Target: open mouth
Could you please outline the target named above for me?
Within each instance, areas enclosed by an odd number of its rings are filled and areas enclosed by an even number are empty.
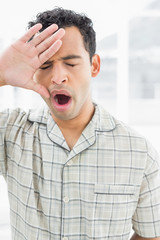
[[[68,104],[69,100],[70,102],[71,97],[63,94],[56,94],[54,97],[55,100],[57,104],[62,105]]]
[[[54,109],[61,112],[65,112],[67,111],[71,108],[72,104],[72,97],[68,91],[64,89],[62,89],[58,90],[60,89],[52,91],[51,95],[52,97],[51,96],[52,101],[51,99],[54,108],[56,108]]]

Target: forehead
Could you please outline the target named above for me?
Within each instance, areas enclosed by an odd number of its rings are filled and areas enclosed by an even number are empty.
[[[82,35],[77,27],[71,26],[73,27],[66,27],[65,30],[65,34],[63,38],[62,39],[62,45],[58,52],[53,56],[57,57],[55,56],[59,56],[63,57],[65,55],[74,55],[72,54],[78,55],[82,55],[82,56],[87,54],[88,56],[88,53],[85,48]]]
[[[84,47],[83,40],[83,38],[78,28],[74,26],[70,27],[66,27],[65,30],[65,34],[62,39],[63,46],[65,44],[76,43],[73,45],[80,45]]]

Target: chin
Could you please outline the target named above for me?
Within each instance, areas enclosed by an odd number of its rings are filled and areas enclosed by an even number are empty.
[[[58,112],[52,109],[51,114],[52,112],[53,119],[58,119],[62,121],[66,121],[74,119],[76,116],[75,117],[73,113]]]

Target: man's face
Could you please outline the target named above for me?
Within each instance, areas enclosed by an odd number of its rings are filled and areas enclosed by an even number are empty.
[[[45,63],[36,72],[34,77],[35,81],[45,86],[49,90],[50,94],[50,98],[48,99],[44,98],[51,111],[53,117],[58,119],[65,120],[69,120],[74,118],[81,114],[85,113],[84,109],[88,109],[88,113],[91,107],[93,107],[91,99],[90,90],[90,84],[91,78],[94,74],[96,66],[94,65],[98,64],[96,57],[93,57],[93,62],[91,65],[89,54],[85,49],[82,37],[77,27],[69,27],[64,30],[66,31],[65,35],[62,39],[62,45],[58,52],[54,55]]]

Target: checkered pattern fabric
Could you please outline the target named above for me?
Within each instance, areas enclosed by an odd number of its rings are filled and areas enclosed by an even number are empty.
[[[116,240],[128,240],[129,238],[131,227],[141,236],[148,238],[160,236],[160,173],[159,158],[156,152],[148,142],[134,131],[115,119],[108,113],[100,107],[96,106],[95,114],[72,150],[70,150],[60,130],[50,115],[49,110],[45,108],[41,110],[32,110],[27,113],[19,109],[10,111],[6,110],[0,114],[0,171],[5,178],[8,186],[11,220],[12,236],[12,240],[58,240],[62,239],[67,240],[90,240],[94,239],[99,240],[109,239]]]

